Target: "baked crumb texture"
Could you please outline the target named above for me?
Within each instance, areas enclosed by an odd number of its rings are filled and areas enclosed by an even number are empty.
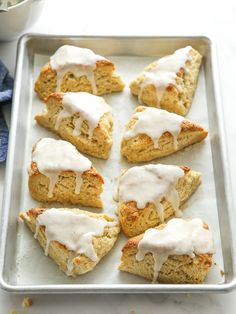
[[[96,63],[96,67],[94,71],[94,77],[97,91],[96,95],[100,95],[107,94],[114,92],[119,92],[123,90],[124,86],[120,76],[115,73],[115,65],[111,61],[104,59],[106,60],[98,60]],[[49,96],[52,93],[56,91],[57,83],[57,73],[51,66],[48,62],[41,70],[40,74],[35,83],[35,91],[42,100]],[[71,72],[67,72],[64,76],[61,84],[60,91],[65,92],[77,92],[82,91],[92,93],[92,87],[91,83],[85,75],[77,77]]]
[[[121,144],[121,152],[124,157],[126,157],[129,162],[139,162],[150,161],[154,159],[163,157],[174,153],[182,149],[198,142],[200,142],[206,138],[208,134],[208,131],[198,124],[186,119],[184,119],[181,125],[181,131],[178,136],[178,145],[176,148],[174,145],[174,139],[172,135],[168,132],[163,133],[158,142],[158,148],[155,148],[153,140],[146,134],[140,134],[134,137],[127,139],[123,137]],[[127,130],[132,129],[136,121],[134,117],[131,117],[127,124]],[[138,106],[135,112],[140,112],[146,109],[144,106]]]
[[[38,201],[43,202],[58,202],[64,204],[79,204],[87,206],[102,208],[103,204],[100,195],[103,190],[103,185],[104,181],[100,174],[99,175],[94,167],[89,170],[84,172],[82,175],[83,182],[82,183],[79,194],[75,194],[76,180],[76,173],[72,171],[62,171],[59,175],[57,182],[54,188],[52,197],[49,197],[48,195],[50,180],[48,177],[41,173],[39,171],[35,162],[31,162],[31,168],[29,172],[29,179],[28,184],[30,193],[33,198]]]
[[[104,235],[97,237],[93,237],[93,246],[98,257],[97,261],[93,261],[85,255],[81,254],[77,254],[73,259],[73,271],[69,276],[75,277],[93,270],[98,263],[112,248],[117,239],[120,229],[118,223],[116,225],[107,227],[104,228]],[[69,250],[62,244],[56,241],[51,241],[48,250],[48,254],[51,258],[59,267],[63,272],[67,273],[68,261],[75,252]],[[34,234],[36,230],[36,220],[37,216],[47,209],[39,208],[33,208],[25,212],[21,213],[20,212],[20,216]],[[107,220],[105,221],[111,222],[115,220],[106,214],[98,214],[92,213],[75,208],[64,209],[79,214],[85,214],[93,218]],[[45,226],[40,226],[37,238],[38,241],[44,250],[46,247]]]
[[[157,225],[162,224],[157,210],[153,203],[148,203],[144,208],[140,209],[137,207],[137,203],[134,201],[129,201],[131,202],[121,203],[118,208],[118,214],[122,229],[125,234],[130,237],[141,234],[146,230]],[[182,167],[185,173],[184,177],[179,179],[177,184],[176,189],[179,195],[180,201],[180,205],[184,204],[187,200],[195,191],[201,182],[201,174],[198,172],[196,172],[187,167]],[[163,215],[165,220],[173,216],[174,216],[174,209],[169,202],[163,199],[161,203],[162,203],[164,210]]]
[[[27,297],[23,299],[22,303],[22,307],[24,308],[28,308],[32,306],[33,305],[33,301],[32,298]]]
[[[159,271],[157,280],[159,283],[172,284],[199,284],[203,282],[212,264],[212,254],[199,254],[192,258],[187,255],[170,255]],[[121,263],[119,267],[120,270],[126,272],[140,276],[145,278],[150,281],[154,280],[153,279],[154,273],[154,259],[151,253],[146,254],[142,261],[137,261],[136,256],[138,249],[138,245],[142,238],[143,234],[132,238],[127,241],[122,251]]]
[[[81,127],[81,133],[79,136],[73,134],[74,126],[74,121],[73,123],[74,116],[68,117],[63,119],[60,124],[57,131],[55,127],[58,115],[63,109],[62,101],[64,93],[54,93],[45,100],[47,109],[42,112],[42,113],[35,116],[35,120],[42,126],[51,131],[57,134],[62,138],[70,142],[75,145],[78,150],[82,152],[98,158],[107,159],[109,155],[112,144],[112,133],[113,121],[112,116],[110,112],[106,112],[101,118],[98,125],[93,132],[93,136],[89,139],[89,127],[85,120]]]
[[[192,48],[189,53],[190,53],[191,59],[186,61],[186,70],[182,69],[182,68],[178,71],[176,79],[176,86],[172,85],[167,86],[160,101],[159,102],[157,98],[156,87],[151,84],[145,85],[144,88],[141,88],[144,78],[144,73],[141,73],[136,79],[131,82],[130,87],[131,93],[139,97],[140,102],[148,106],[160,108],[184,116],[186,115],[192,103],[193,98],[197,84],[199,72],[201,64],[202,58],[201,54],[199,52]],[[144,71],[149,71],[153,70],[158,62],[158,60],[145,67]]]

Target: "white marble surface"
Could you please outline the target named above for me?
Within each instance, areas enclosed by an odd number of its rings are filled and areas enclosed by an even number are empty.
[[[163,1],[147,0],[143,1],[127,0],[114,1],[110,0],[88,0],[84,1],[72,0],[63,1],[55,0],[47,0],[40,18],[34,26],[27,31],[42,33],[87,35],[204,35],[209,36],[217,43],[221,85],[221,90],[223,102],[229,154],[229,166],[231,170],[231,177],[236,178],[236,165],[234,158],[236,151],[235,96],[236,50],[236,2],[228,0],[213,1],[173,0]],[[0,314],[10,313],[10,309],[16,309],[18,314],[25,313],[43,314],[64,313],[70,314],[75,313],[133,313],[168,313],[172,312],[179,313],[233,313],[236,307],[236,291],[228,294],[208,295],[129,295],[59,295],[33,295],[34,306],[27,310],[21,308],[22,295],[10,294],[0,290]],[[10,69],[11,73],[14,73],[14,68],[16,48],[16,41],[7,43],[0,43],[0,57]],[[0,164],[0,201],[4,182],[5,164]],[[10,112],[8,108],[4,108],[5,113],[9,120]],[[233,183],[233,194],[236,195],[236,185]]]

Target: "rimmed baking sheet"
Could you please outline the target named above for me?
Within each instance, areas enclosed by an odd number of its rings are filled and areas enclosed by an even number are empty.
[[[225,189],[224,164],[227,161],[223,158],[219,140],[223,136],[219,129],[217,100],[214,91],[214,76],[212,70],[212,45],[208,39],[199,37],[193,38],[117,38],[77,37],[29,36],[22,39],[19,47],[18,62],[18,69],[15,90],[15,106],[13,110],[15,115],[12,121],[14,134],[11,136],[10,159],[8,166],[7,176],[11,183],[5,193],[4,209],[6,225],[3,229],[2,249],[4,260],[2,264],[2,284],[6,289],[17,291],[84,292],[88,291],[97,292],[141,292],[214,291],[226,289],[234,276],[234,253],[231,246],[230,218]],[[192,106],[186,117],[201,124],[209,130],[209,136],[205,141],[188,148],[171,156],[160,159],[153,162],[167,164],[186,165],[202,173],[202,184],[184,206],[183,217],[199,217],[208,223],[213,233],[216,251],[214,258],[214,264],[204,284],[200,285],[174,285],[148,284],[145,279],[117,271],[122,248],[127,238],[121,233],[119,239],[112,250],[97,266],[94,271],[74,279],[69,278],[61,272],[51,259],[45,256],[37,241],[33,238],[31,233],[17,217],[19,212],[40,205],[30,197],[27,184],[28,179],[27,170],[30,163],[32,145],[41,137],[57,137],[36,124],[32,118],[45,107],[33,90],[33,84],[41,68],[57,48],[64,43],[69,43],[93,49],[97,53],[106,56],[116,64],[117,71],[122,77],[126,86],[123,92],[104,96],[105,100],[111,105],[114,120],[113,139],[113,145],[110,157],[107,161],[89,157],[99,172],[103,175],[105,182],[103,197],[104,203],[103,212],[115,215],[117,204],[112,198],[117,185],[117,178],[122,170],[133,166],[120,156],[120,144],[125,125],[138,103],[137,98],[131,95],[128,87],[131,80],[139,74],[146,65],[160,57],[186,45],[191,45],[204,55],[204,61],[200,73],[198,85]],[[78,206],[91,211],[102,212],[99,210]],[[227,215],[222,213],[222,204]],[[225,232],[229,233],[226,237]],[[225,277],[222,272],[226,273]]]

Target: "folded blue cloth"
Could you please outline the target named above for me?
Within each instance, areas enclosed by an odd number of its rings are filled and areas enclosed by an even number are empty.
[[[1,104],[4,103],[11,103],[12,96],[13,90],[13,78],[9,75],[9,71],[8,70],[5,66],[0,59],[0,162],[2,162],[6,160],[7,152],[8,140],[9,132],[3,115],[1,109]]]

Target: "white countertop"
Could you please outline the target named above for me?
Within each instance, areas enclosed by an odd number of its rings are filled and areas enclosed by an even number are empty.
[[[88,35],[203,35],[211,37],[217,43],[222,97],[223,102],[229,155],[229,164],[232,179],[236,177],[236,163],[234,163],[234,157],[236,153],[236,126],[234,114],[236,114],[235,101],[236,46],[236,2],[228,0],[221,1],[189,0],[147,1],[123,0],[118,1],[106,0],[88,0],[84,1],[72,0],[63,1],[55,0],[47,0],[41,16],[34,26],[27,31],[31,32],[61,34]],[[43,314],[64,313],[70,314],[75,313],[124,313],[131,314],[148,313],[199,313],[233,313],[236,307],[236,291],[228,294],[208,295],[108,295],[33,295],[34,304],[31,308],[26,310],[21,308],[21,302],[24,296],[11,294],[0,290],[0,314],[10,313],[10,309],[16,309],[18,314],[25,313]],[[0,58],[9,68],[14,74],[14,68],[16,48],[16,42],[0,43]],[[0,201],[4,182],[5,164],[0,164]],[[9,108],[4,108],[5,113],[8,118],[10,114]],[[233,194],[236,195],[236,185],[233,183]]]

